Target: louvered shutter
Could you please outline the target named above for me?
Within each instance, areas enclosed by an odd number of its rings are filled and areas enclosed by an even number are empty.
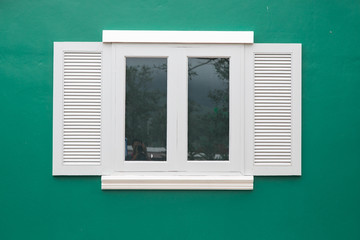
[[[246,174],[257,175],[301,175],[301,44],[254,44],[246,46],[245,68],[246,100],[246,154],[245,170]]]
[[[101,175],[102,171],[102,88],[102,43],[83,43],[64,42],[60,43],[54,43],[54,62],[53,109],[53,175]]]

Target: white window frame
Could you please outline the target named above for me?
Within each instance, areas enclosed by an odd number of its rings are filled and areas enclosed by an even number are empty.
[[[112,140],[107,143],[113,142],[112,150],[113,155],[112,160],[115,171],[107,176],[102,177],[102,189],[123,188],[154,188],[161,189],[163,185],[172,189],[252,189],[253,176],[243,176],[245,162],[244,149],[245,80],[244,43],[253,43],[253,32],[227,32],[143,31],[103,31],[103,43],[111,43],[112,93],[116,95],[112,100],[112,114],[106,114],[110,119],[105,122],[113,122],[109,125],[104,125],[107,133],[113,132]],[[125,135],[125,100],[126,88],[125,71],[126,57],[163,57],[167,58],[168,75],[167,80],[167,162],[125,161]],[[230,58],[229,71],[229,96],[229,161],[188,161],[187,151],[188,91],[188,57],[223,57]],[[175,91],[179,91],[175,98],[171,93]],[[142,184],[135,184],[140,180]],[[206,176],[211,178],[205,181]],[[112,132],[109,128],[116,129]]]
[[[244,113],[244,58],[244,45],[206,44],[170,44],[166,45],[160,44],[114,44],[113,48],[115,56],[113,65],[115,74],[112,80],[115,87],[115,111],[116,119],[115,125],[103,126],[116,129],[115,134],[117,140],[113,146],[116,151],[116,171],[123,172],[157,172],[162,171],[175,172],[240,172],[244,167],[244,137]],[[125,139],[125,107],[126,91],[125,66],[127,57],[158,58],[166,58],[168,70],[167,85],[167,161],[125,161],[125,143],[120,139]],[[230,111],[229,124],[229,159],[225,161],[206,160],[198,161],[188,161],[187,147],[188,95],[188,59],[193,57],[216,58],[229,58],[230,62],[229,67],[229,85],[229,107]]]

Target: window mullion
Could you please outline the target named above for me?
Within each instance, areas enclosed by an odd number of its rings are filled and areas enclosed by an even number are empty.
[[[176,157],[175,155],[176,163],[176,171],[185,171],[187,159],[187,137],[188,133],[187,122],[187,117],[188,113],[187,92],[187,57],[185,53],[180,49],[176,49],[174,52],[173,64],[173,70],[174,72],[172,80],[175,82],[174,87],[175,87],[173,96],[172,101],[176,101],[176,123],[175,127],[176,131],[176,137],[174,138],[176,142]]]

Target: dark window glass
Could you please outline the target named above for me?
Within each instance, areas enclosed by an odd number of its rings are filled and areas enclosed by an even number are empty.
[[[167,88],[167,58],[126,58],[126,103],[125,132],[127,149],[126,154],[126,160],[131,161],[166,161],[166,130],[167,110],[166,106]]]
[[[229,148],[229,58],[189,58],[188,61],[188,160],[228,160]]]

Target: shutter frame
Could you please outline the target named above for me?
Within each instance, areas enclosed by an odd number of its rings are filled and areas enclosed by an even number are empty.
[[[103,53],[103,44],[100,42],[54,42],[54,60],[53,93],[53,175],[102,175],[104,163],[102,160],[102,111]],[[83,106],[94,103],[98,105],[88,114],[89,108]],[[91,140],[95,141],[87,146],[80,146]],[[84,130],[81,128],[93,128],[92,132]],[[69,105],[75,105],[75,110],[69,109]],[[89,61],[88,67],[72,65],[84,65]],[[86,92],[87,96],[81,96],[81,92]],[[65,101],[68,106],[65,109]]]
[[[245,98],[247,103],[245,113],[245,123],[246,127],[245,132],[246,145],[245,160],[245,175],[301,175],[301,44],[252,44],[245,47],[245,73],[246,89]],[[271,122],[279,122],[277,127]],[[283,66],[291,66],[291,68],[287,68]],[[281,59],[281,61],[274,61],[277,59]],[[286,77],[281,78],[279,74]],[[268,58],[260,58],[264,56]],[[284,87],[277,87],[281,85]],[[281,130],[285,128],[288,130]]]

